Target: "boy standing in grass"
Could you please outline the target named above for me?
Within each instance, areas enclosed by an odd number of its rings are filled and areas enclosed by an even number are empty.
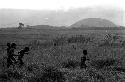
[[[18,59],[20,66],[21,67],[24,63],[22,59],[23,59],[24,55],[24,54],[28,54],[29,50],[29,47],[25,47],[24,49],[17,53],[19,54]]]
[[[14,49],[16,49],[16,44],[14,43],[12,43],[10,47],[6,50],[9,50],[7,51],[8,55],[7,53],[8,56],[7,61],[7,66],[9,69],[10,65],[12,65],[13,62],[12,61],[16,62],[15,57],[14,59],[15,54],[14,53]],[[9,43],[8,46],[10,45]]]
[[[9,43],[7,43],[7,56],[9,56],[9,52],[11,48],[11,44]]]
[[[80,67],[81,69],[84,68],[86,69],[87,65],[85,64],[86,60],[90,60],[88,59],[87,58],[87,50],[83,50],[83,54],[84,54],[81,58],[81,63]]]

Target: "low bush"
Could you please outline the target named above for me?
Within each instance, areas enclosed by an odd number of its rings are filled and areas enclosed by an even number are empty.
[[[75,60],[67,60],[67,61],[62,63],[62,67],[65,68],[70,68],[68,69],[72,68],[75,68],[79,66],[80,64],[81,63]]]
[[[33,72],[37,70],[39,70],[39,66],[36,64],[31,64],[27,66],[27,71],[29,72]]]
[[[23,78],[23,75],[16,71],[14,72],[13,72],[11,77],[15,79],[20,80]]]
[[[71,81],[73,82],[89,82],[88,79],[89,78],[79,77],[80,76],[76,77],[76,78]]]
[[[91,66],[95,67],[97,69],[101,69],[105,67],[111,66],[118,65],[119,62],[120,64],[120,61],[116,59],[112,58],[108,58],[106,59],[102,59],[92,60],[91,62]]]
[[[16,71],[8,70],[1,72],[0,77],[0,82],[4,82],[12,80],[10,79],[21,80],[24,76],[23,75]]]
[[[57,82],[64,82],[65,81],[65,77],[63,73],[64,72],[59,71],[57,68],[53,67],[50,66],[50,67],[45,68],[44,70],[45,72],[43,74],[41,79],[45,82],[51,82],[49,81],[54,82],[56,81]]]
[[[42,74],[36,76],[29,79],[28,82],[64,82],[65,81],[65,77],[63,73],[56,68],[54,67],[49,66],[49,67],[44,68],[44,71],[40,73]]]
[[[3,69],[7,68],[7,57],[4,57],[0,59],[0,68]]]
[[[2,73],[0,75],[0,82],[5,82],[9,80],[10,78],[6,75],[8,74]]]
[[[113,67],[113,69],[112,67],[113,71],[125,72],[125,68],[123,67]]]

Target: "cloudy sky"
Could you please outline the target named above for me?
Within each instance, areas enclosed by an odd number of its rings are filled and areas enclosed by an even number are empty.
[[[55,10],[62,9],[66,10],[72,8],[74,8],[85,7],[99,5],[97,6],[102,5],[100,6],[105,5],[115,6],[119,7],[124,8],[125,11],[125,4],[124,6],[125,2],[124,4],[125,1],[123,0],[0,0],[0,8],[12,8],[16,9],[14,8],[19,9],[44,9]]]
[[[4,26],[11,25],[13,26],[16,25],[16,22],[23,22],[27,24],[34,24],[32,25],[43,24],[55,25],[59,26],[64,25],[68,26],[84,18],[95,17],[101,18],[105,18],[110,20],[116,24],[121,25],[125,25],[125,0],[0,0],[0,25]],[[8,9],[24,9],[19,11],[11,10],[7,10]],[[6,10],[4,10],[5,8]],[[30,10],[27,10],[28,9]]]

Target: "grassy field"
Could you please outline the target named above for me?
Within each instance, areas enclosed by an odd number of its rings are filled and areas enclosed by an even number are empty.
[[[12,29],[1,29],[0,32],[0,54],[1,52],[0,61],[0,73],[1,71],[0,78],[0,82],[124,82],[125,80],[125,55],[124,57],[125,51],[125,44],[124,31],[119,30],[119,31],[112,30],[108,31],[102,30],[70,30],[68,29],[62,30],[37,29],[33,28],[29,29],[18,29],[14,28]],[[25,66],[21,68],[18,68],[18,66],[12,67],[9,69],[6,68],[6,47],[7,49],[6,43],[9,42],[14,42],[17,44],[17,48],[15,52],[16,53],[25,47],[28,46],[30,47],[30,53],[29,55],[25,55],[24,58]],[[87,48],[88,52],[88,56],[91,60],[86,62],[88,66],[87,69],[80,69],[80,59],[82,55],[82,50]],[[56,43],[56,46],[54,46],[54,43]],[[10,77],[9,75],[10,72]]]

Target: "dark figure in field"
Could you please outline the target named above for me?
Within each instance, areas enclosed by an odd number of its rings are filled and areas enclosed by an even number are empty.
[[[55,44],[54,42],[54,46],[57,46],[56,42]]]
[[[76,50],[76,46],[74,45],[72,45],[72,48]]]
[[[83,50],[83,54],[84,54],[81,58],[81,63],[80,67],[81,69],[84,68],[86,69],[87,65],[85,64],[86,60],[90,60],[88,59],[87,58],[87,50]]]
[[[14,49],[16,49],[16,44],[14,43],[12,43],[10,47],[10,49],[8,49],[8,53],[7,64],[8,69],[9,67],[9,66],[13,64],[13,61],[15,64],[16,60],[14,57],[16,55],[14,53]]]
[[[23,23],[19,23],[19,28],[18,26],[19,29],[25,26],[24,25]]]
[[[11,44],[9,43],[7,43],[7,56],[9,56],[9,52],[11,48]]]
[[[24,63],[22,59],[23,59],[24,54],[28,54],[29,48],[30,47],[25,47],[24,49],[17,53],[19,54],[18,59],[20,66],[21,67]]]

